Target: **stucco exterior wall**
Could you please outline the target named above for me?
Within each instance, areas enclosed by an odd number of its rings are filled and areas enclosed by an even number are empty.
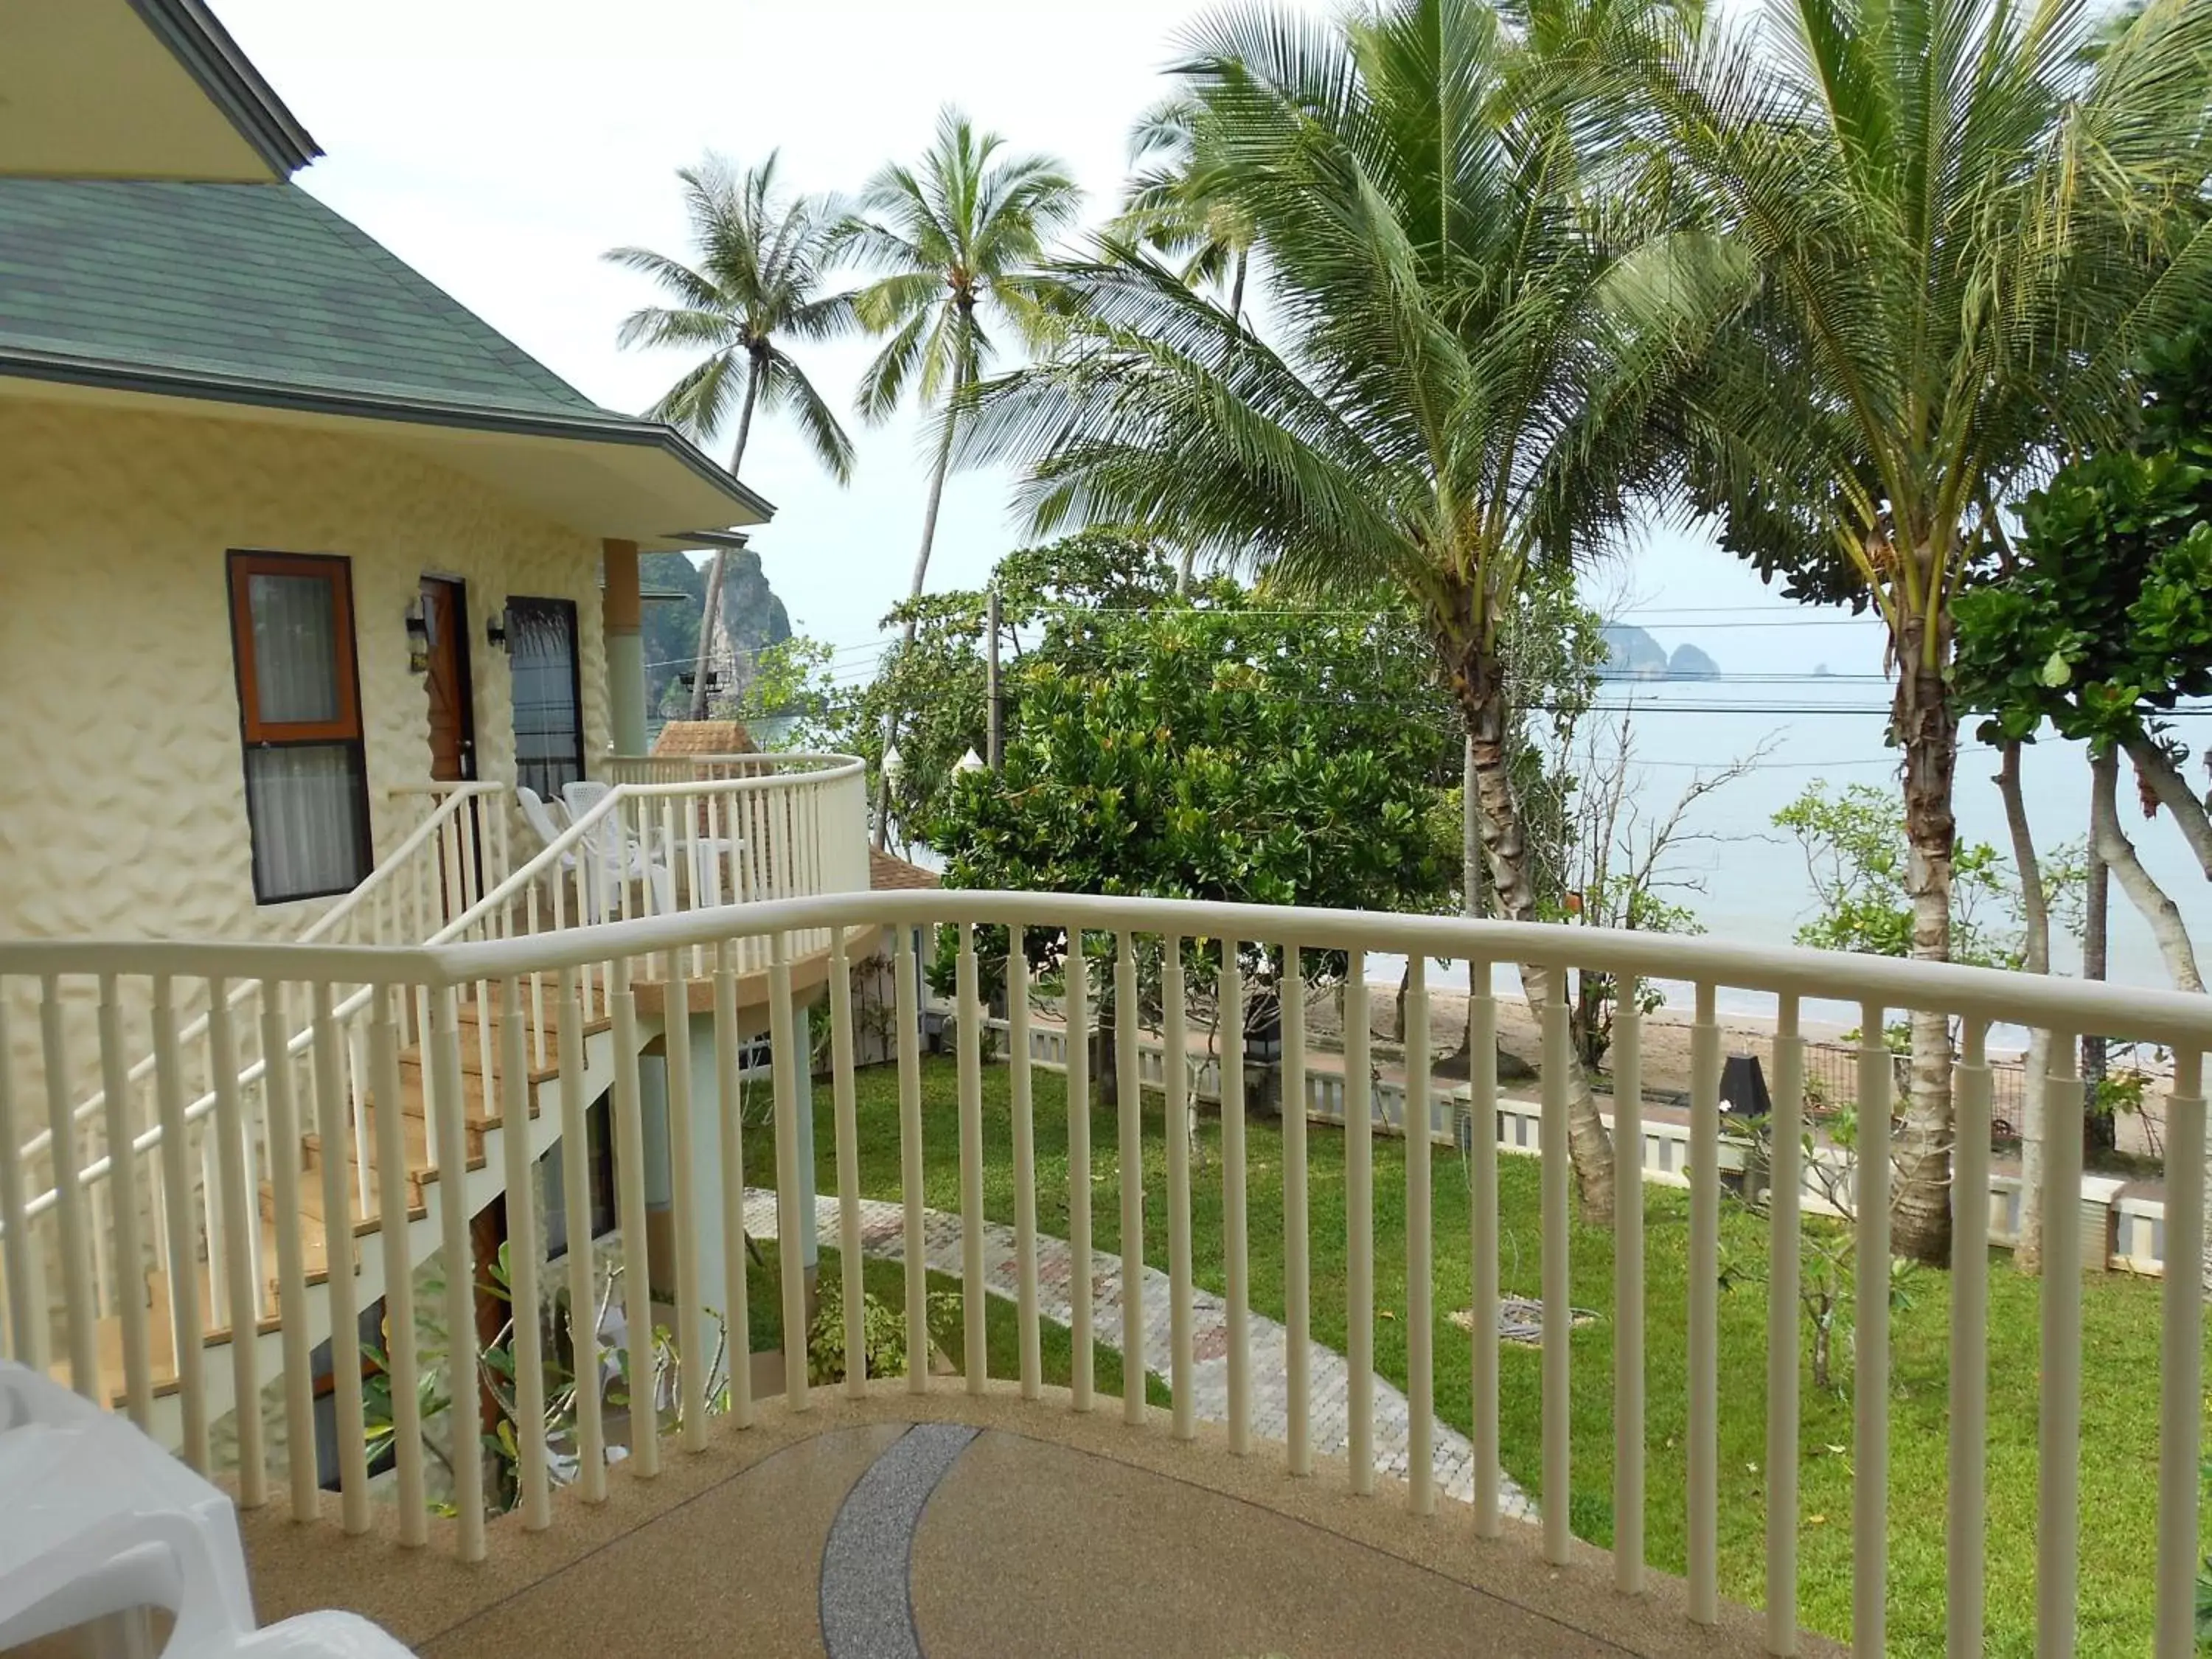
[[[380,858],[405,834],[422,803],[393,801],[390,788],[428,779],[428,703],[423,678],[410,672],[404,613],[425,574],[465,580],[478,773],[488,780],[514,776],[510,672],[503,652],[485,643],[484,623],[515,592],[576,603],[586,759],[605,751],[608,730],[598,543],[532,516],[484,486],[376,440],[182,414],[125,412],[74,404],[0,400],[0,937],[295,937],[331,900],[255,903],[225,565],[229,549],[343,555],[349,559],[373,836]],[[9,988],[9,1048],[36,1054],[38,1022],[20,984]],[[70,988],[73,1071],[89,1064],[90,986]]]

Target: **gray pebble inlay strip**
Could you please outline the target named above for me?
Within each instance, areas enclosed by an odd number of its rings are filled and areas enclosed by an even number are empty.
[[[980,1431],[969,1425],[932,1423],[915,1425],[882,1454],[854,1486],[838,1511],[824,1546],[818,1577],[822,1638],[829,1659],[922,1659],[910,1601],[910,1561],[915,1531],[935,1486]]]

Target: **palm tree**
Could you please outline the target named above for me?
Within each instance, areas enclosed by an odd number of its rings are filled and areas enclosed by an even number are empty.
[[[623,322],[617,338],[623,347],[672,348],[704,353],[648,411],[710,442],[723,429],[735,404],[737,428],[729,470],[735,475],[743,463],[756,411],[790,409],[821,464],[842,483],[849,480],[854,453],[848,434],[780,339],[824,340],[847,330],[854,321],[850,295],[821,294],[833,225],[820,203],[805,196],[785,199],[775,191],[776,152],[739,177],[719,156],[678,171],[696,252],[695,264],[633,246],[611,249],[605,258],[651,277],[672,303],[640,308]],[[690,718],[706,715],[709,663],[725,579],[726,552],[716,551],[708,576],[691,693]]]
[[[1176,94],[1162,100],[1143,114],[1132,130],[1129,149],[1133,174],[1125,190],[1122,210],[1111,228],[1116,236],[1183,261],[1182,274],[1187,283],[1226,284],[1230,313],[1242,315],[1253,237],[1251,224],[1199,163],[1198,124],[1204,119],[1204,106],[1188,95]]]
[[[1522,46],[1480,0],[1393,0],[1348,23],[1328,26],[1288,11],[1240,9],[1202,23],[1188,37],[1180,87],[1197,107],[1196,160],[1218,198],[1249,222],[1269,326],[1256,329],[1144,249],[1110,237],[1059,275],[1066,338],[1041,365],[979,388],[974,448],[1030,469],[1018,498],[1042,531],[1076,520],[1133,524],[1262,571],[1283,586],[1357,604],[1387,582],[1413,599],[1473,739],[1482,838],[1500,915],[1522,921],[1538,915],[1526,820],[1510,768],[1509,623],[1540,577],[1588,554],[1666,488],[1652,420],[1719,321],[1730,291],[1690,262],[1675,283],[1668,244],[1590,202],[1590,108],[1563,67]],[[1569,1075],[1571,1145],[1585,1213],[1602,1219],[1614,1203],[1612,1149],[1577,1066]],[[1607,27],[1578,0],[1549,0],[1560,33]],[[1529,963],[1521,972],[1532,1008],[1564,994],[1552,969]]]
[[[854,297],[854,313],[869,332],[891,337],[865,371],[855,407],[872,424],[887,419],[910,394],[940,411],[931,485],[909,597],[919,597],[925,581],[963,390],[977,381],[1000,346],[993,330],[1005,326],[1026,343],[1035,337],[1036,275],[1049,241],[1073,222],[1080,193],[1057,161],[1045,156],[1001,156],[1005,141],[996,134],[977,131],[965,115],[948,106],[940,115],[934,141],[916,167],[888,165],[867,183],[838,233],[840,252],[882,273]]]
[[[890,337],[864,373],[855,406],[872,424],[887,419],[909,395],[939,411],[931,481],[908,599],[919,598],[924,587],[964,390],[976,383],[1000,346],[994,330],[1004,327],[1028,343],[1037,331],[1036,276],[1048,242],[1074,221],[1080,191],[1056,161],[1040,155],[1001,155],[1006,142],[997,134],[977,131],[965,114],[949,106],[940,112],[935,138],[916,167],[889,164],[870,179],[837,233],[838,252],[882,273],[854,297],[855,312],[865,328]],[[879,781],[876,830],[878,847],[888,831],[888,784]],[[911,648],[916,627],[909,614],[902,642]],[[890,751],[895,734],[886,730],[884,749]]]
[[[1800,598],[1875,606],[1887,624],[1897,673],[1891,736],[1902,750],[1916,957],[1948,957],[1958,713],[1950,688],[1951,599],[1990,557],[1995,503],[2014,499],[2068,448],[2117,435],[2134,412],[2124,373],[2136,343],[2202,300],[2212,278],[2212,237],[2201,226],[2211,10],[2203,0],[2155,0],[2102,52],[2090,50],[2095,20],[2073,0],[1770,0],[1765,14],[1739,29],[1676,22],[1659,46],[1649,82],[1681,211],[1703,223],[1716,249],[1756,269],[1759,286],[1698,392],[1699,489],[1731,545]],[[1911,1082],[1899,1148],[1894,1248],[1923,1261],[1948,1260],[1951,1050],[1942,1016],[1913,1015]]]

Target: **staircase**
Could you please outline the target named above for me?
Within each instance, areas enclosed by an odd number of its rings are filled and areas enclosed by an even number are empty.
[[[301,1321],[311,1348],[331,1338],[328,1261],[345,1235],[330,1224],[325,1164],[335,1157],[359,1272],[353,1291],[357,1308],[368,1307],[385,1292],[384,1197],[373,1151],[366,1173],[360,1160],[361,1136],[349,1135],[333,1150],[317,1129],[301,1132],[294,1150],[298,1234],[302,1249],[306,1297],[296,1310],[284,1307],[277,1273],[279,1200],[273,1170],[259,1180],[253,1219],[258,1376],[274,1379],[283,1361],[282,1336],[288,1318]],[[422,1042],[400,1051],[400,1126],[405,1160],[405,1261],[417,1267],[443,1243],[438,1202],[448,1181],[461,1181],[465,1213],[473,1216],[506,1188],[504,1136],[516,1128],[503,1117],[499,1012],[471,998],[461,1004],[462,1103],[466,1162],[459,1175],[435,1164]],[[171,1446],[183,1440],[172,1289],[167,1273],[156,1267],[144,1276],[142,1305],[147,1312],[155,1409],[150,1431]],[[235,1368],[228,1357],[236,1321],[217,1321],[207,1311],[219,1307],[222,1238],[215,1260],[195,1262],[196,1304],[202,1311],[202,1362],[206,1415],[212,1421],[236,1406]],[[526,1161],[534,1164],[561,1135],[562,1079],[556,1061],[525,1070]],[[604,1016],[583,1021],[580,1104],[587,1105],[612,1085],[614,1056],[611,1020]],[[122,1315],[112,1312],[98,1326],[100,1395],[118,1411],[128,1403]],[[382,1107],[372,1087],[357,1103],[369,1115],[367,1139],[374,1146],[374,1115]],[[66,1384],[71,1366],[65,1354],[51,1362],[50,1373]],[[558,1019],[549,1008],[544,1024],[550,1048],[559,1034]],[[493,1070],[483,1070],[488,1049]]]

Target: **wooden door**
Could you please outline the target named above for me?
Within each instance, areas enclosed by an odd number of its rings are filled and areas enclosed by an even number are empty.
[[[425,577],[420,586],[427,632],[428,665],[426,678],[432,779],[448,781],[471,781],[477,776],[465,601],[462,582]]]

